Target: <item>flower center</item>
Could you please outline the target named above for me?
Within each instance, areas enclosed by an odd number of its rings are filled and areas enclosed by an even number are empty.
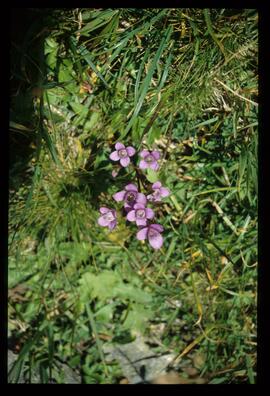
[[[158,234],[158,232],[157,231],[152,229],[151,227],[148,232],[148,236],[152,238],[155,238]]]
[[[154,157],[152,155],[148,155],[145,159],[145,160],[147,163],[151,163],[155,161]]]
[[[145,210],[143,209],[138,209],[136,212],[136,217],[143,218],[145,217]]]
[[[125,198],[128,203],[129,201],[129,203],[134,201],[136,197],[136,194],[133,192],[129,192],[127,193]]]
[[[126,149],[122,149],[118,151],[118,154],[120,158],[125,158],[127,156],[127,152]]]
[[[114,216],[112,212],[109,212],[104,215],[104,219],[108,221],[113,221],[114,220]]]

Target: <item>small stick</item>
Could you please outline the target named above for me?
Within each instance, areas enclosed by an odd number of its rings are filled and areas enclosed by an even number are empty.
[[[255,102],[239,94],[233,90],[225,84],[217,79],[218,78],[214,78],[214,80],[224,87],[226,89],[232,93],[236,96],[243,100],[248,102],[252,104],[257,107],[258,107],[258,103]]]

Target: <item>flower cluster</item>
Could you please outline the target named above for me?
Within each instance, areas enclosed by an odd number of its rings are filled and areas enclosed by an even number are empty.
[[[160,181],[155,182],[151,187],[152,191],[146,191],[151,194],[145,194],[140,191],[140,181],[143,182],[143,175],[140,171],[149,168],[157,172],[159,168],[158,160],[160,159],[160,153],[155,150],[151,151],[143,150],[138,154],[141,158],[139,165],[139,169],[135,167],[136,174],[139,184],[130,183],[125,186],[123,190],[117,192],[113,195],[113,199],[117,202],[121,202],[123,206],[125,217],[128,222],[135,223],[138,228],[136,236],[138,240],[148,240],[151,246],[155,249],[160,249],[163,244],[163,238],[161,234],[164,230],[163,226],[154,222],[155,214],[154,210],[147,205],[151,204],[154,205],[162,201],[162,199],[170,195],[170,191],[162,185]],[[128,167],[131,163],[130,157],[134,156],[136,151],[133,147],[117,142],[115,146],[115,150],[110,155],[111,161],[120,161],[121,167]],[[116,227],[117,223],[116,214],[116,210],[101,206],[100,211],[101,215],[98,220],[98,224],[103,227],[108,227],[111,231]],[[113,171],[112,176],[116,177],[119,172]],[[150,189],[144,186],[146,190]]]

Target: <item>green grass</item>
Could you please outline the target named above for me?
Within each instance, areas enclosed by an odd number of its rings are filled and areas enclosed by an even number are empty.
[[[22,50],[15,42],[12,48],[10,137],[11,143],[9,230],[9,341],[18,358],[9,375],[9,382],[17,382],[23,373],[26,382],[31,382],[35,371],[39,373],[40,382],[66,382],[58,367],[62,361],[77,371],[82,383],[118,383],[122,376],[119,365],[104,361],[103,346],[114,341],[129,342],[139,333],[153,337],[153,329],[165,324],[158,337],[160,351],[174,351],[176,358],[174,369],[181,373],[182,367],[193,366],[209,383],[256,383],[257,201],[257,89],[257,17],[256,10],[206,9],[54,9],[29,26]],[[127,228],[123,220],[112,234],[97,226],[99,206],[112,206],[112,194],[121,190],[127,181],[137,181],[132,169],[121,170],[115,180],[111,175],[113,167],[108,155],[118,140],[137,149],[155,147],[162,152],[163,161],[158,175],[147,174],[148,181],[160,180],[172,193],[158,209],[157,216],[164,229],[164,246],[155,253],[148,244],[136,240],[133,227]],[[50,28],[41,34],[44,25]]]

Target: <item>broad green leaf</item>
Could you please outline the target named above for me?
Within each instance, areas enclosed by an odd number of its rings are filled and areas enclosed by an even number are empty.
[[[102,301],[104,301],[108,298],[116,298],[121,300],[125,300],[134,301],[140,303],[146,303],[151,301],[151,296],[147,293],[136,287],[131,284],[125,284],[118,273],[113,271],[104,271],[97,275],[89,273],[85,273],[80,280],[81,287],[80,288],[83,294],[82,296],[83,300],[91,298],[97,298]]]
[[[113,317],[114,307],[112,304],[108,304],[110,305],[107,305],[98,310],[94,315],[95,320],[99,323],[106,323],[104,324],[110,323]]]
[[[121,282],[118,286],[115,287],[114,291],[114,295],[120,298],[121,299],[128,299],[131,301],[136,301],[134,302],[145,304],[143,303],[148,303],[152,300],[151,295],[137,288],[130,284],[125,284]]]
[[[150,183],[154,183],[159,180],[159,176],[157,172],[151,169],[147,169],[147,173],[146,175],[147,179]]]
[[[113,297],[113,290],[116,285],[121,281],[119,275],[112,271],[103,271],[100,275],[96,275],[89,273],[85,273],[82,277],[80,281],[81,285],[81,290],[85,289],[83,292],[83,300],[86,296],[86,300],[90,298],[98,298],[101,300],[105,300],[110,297]]]
[[[59,254],[60,256],[65,257],[69,259],[73,262],[75,263],[79,263],[88,259],[89,255],[89,248],[87,244],[83,242],[82,243],[70,242],[63,242],[61,243],[60,243],[58,248]]]
[[[88,273],[83,274],[83,275],[79,281],[80,286],[79,289],[80,300],[85,303],[89,301],[91,299],[94,288],[94,284],[96,281],[96,277],[94,274]]]
[[[85,116],[86,115],[88,111],[87,107],[77,102],[71,102],[69,103],[71,107],[75,113],[81,116]]]
[[[156,139],[159,139],[161,135],[161,131],[160,127],[156,126],[152,126],[150,130],[147,135],[147,142],[150,146],[154,143]]]
[[[47,55],[46,60],[48,67],[53,70],[55,69],[57,62],[57,51],[53,51],[51,52]]]
[[[97,112],[95,112],[91,114],[89,121],[86,121],[85,126],[84,124],[84,129],[85,131],[89,131],[93,128],[95,127],[98,122],[100,118],[100,114]]]
[[[47,37],[45,40],[45,54],[46,54],[51,51],[56,49],[58,46],[58,44],[56,40],[52,37]]]
[[[133,304],[132,307],[128,313],[124,323],[123,322],[123,327],[126,329],[130,329],[140,331],[138,332],[143,332],[147,326],[149,322],[149,321],[153,316],[153,311],[144,307],[143,305],[139,304]]]

